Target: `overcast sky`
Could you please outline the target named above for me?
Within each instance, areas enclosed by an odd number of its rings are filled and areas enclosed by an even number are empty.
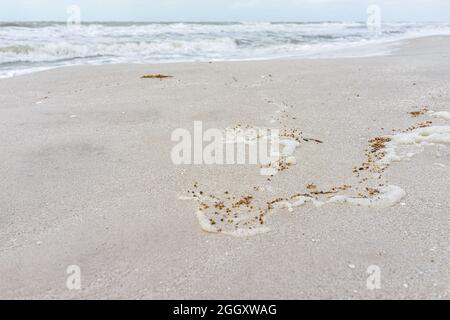
[[[383,21],[445,21],[450,22],[450,0],[381,0],[377,1],[359,0],[0,0],[0,21],[65,21],[67,17],[66,8],[70,5],[77,5],[81,7],[82,20],[87,21],[331,21],[365,21],[367,5],[376,4],[380,6]]]

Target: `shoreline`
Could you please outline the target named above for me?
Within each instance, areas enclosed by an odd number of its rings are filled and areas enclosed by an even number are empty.
[[[147,63],[149,62],[117,63],[108,63],[77,64],[62,66],[48,67],[44,67],[40,70],[26,70],[14,75],[0,76],[0,80],[14,78],[27,75],[66,68],[79,67],[93,67],[104,66],[127,65],[137,65],[146,66],[170,64],[176,65],[181,64],[223,63],[257,62],[273,61],[310,60],[323,60],[346,59],[359,59],[379,57],[384,57],[398,54],[399,51],[409,43],[422,39],[450,38],[450,35],[427,35],[423,36],[415,36],[401,39],[389,40],[376,44],[359,45],[354,48],[367,48],[375,46],[379,48],[382,52],[376,52],[372,51],[365,54],[359,53],[361,54],[345,55],[339,56],[339,50],[334,53],[336,56],[329,54],[329,56],[288,56],[259,58],[214,60],[192,61],[166,61]]]

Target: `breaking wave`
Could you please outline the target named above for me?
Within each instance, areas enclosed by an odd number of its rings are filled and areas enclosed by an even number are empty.
[[[309,58],[359,56],[383,54],[390,50],[388,44],[398,40],[428,35],[450,34],[450,23],[388,23],[383,25],[379,33],[372,32],[361,22],[273,23],[87,23],[78,28],[69,28],[63,23],[37,22],[25,23],[0,23],[0,78],[61,66],[84,64],[177,62],[184,61],[237,60],[249,60],[294,57],[304,57]]]

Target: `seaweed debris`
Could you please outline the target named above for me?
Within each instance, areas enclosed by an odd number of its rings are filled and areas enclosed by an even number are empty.
[[[151,74],[149,75],[144,75],[140,78],[143,79],[158,79],[162,80],[163,79],[171,78],[174,77],[170,75],[156,74]]]

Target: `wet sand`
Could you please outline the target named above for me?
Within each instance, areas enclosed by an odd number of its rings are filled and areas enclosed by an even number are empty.
[[[450,294],[450,188],[450,148],[445,140],[433,145],[419,145],[407,159],[390,163],[380,174],[365,166],[375,138],[414,132],[419,127],[449,127],[450,123],[445,116],[450,109],[450,37],[427,37],[406,42],[392,55],[382,57],[308,60],[295,59],[270,61],[69,67],[0,80],[0,162],[0,298],[86,299],[105,298],[142,299],[320,299],[427,298],[448,299]],[[171,159],[171,134],[177,127],[193,131],[194,121],[202,121],[204,128],[273,127],[297,132],[300,144],[295,151],[296,164],[271,177],[261,176],[256,165],[174,165]],[[235,203],[243,199],[264,208],[264,233],[242,237],[203,231],[196,213],[210,195]],[[385,207],[356,206],[345,203],[327,203],[318,207],[310,202],[294,208],[267,209],[267,202],[300,194],[325,202],[334,196],[343,195],[364,199],[377,197],[382,186],[400,187],[405,194]],[[66,268],[75,264],[81,269],[81,290],[68,290]],[[368,269],[377,265],[381,273],[381,289],[367,290]],[[166,74],[174,77],[165,79],[140,79],[144,74]],[[183,200],[193,192],[203,198],[198,201]]]

